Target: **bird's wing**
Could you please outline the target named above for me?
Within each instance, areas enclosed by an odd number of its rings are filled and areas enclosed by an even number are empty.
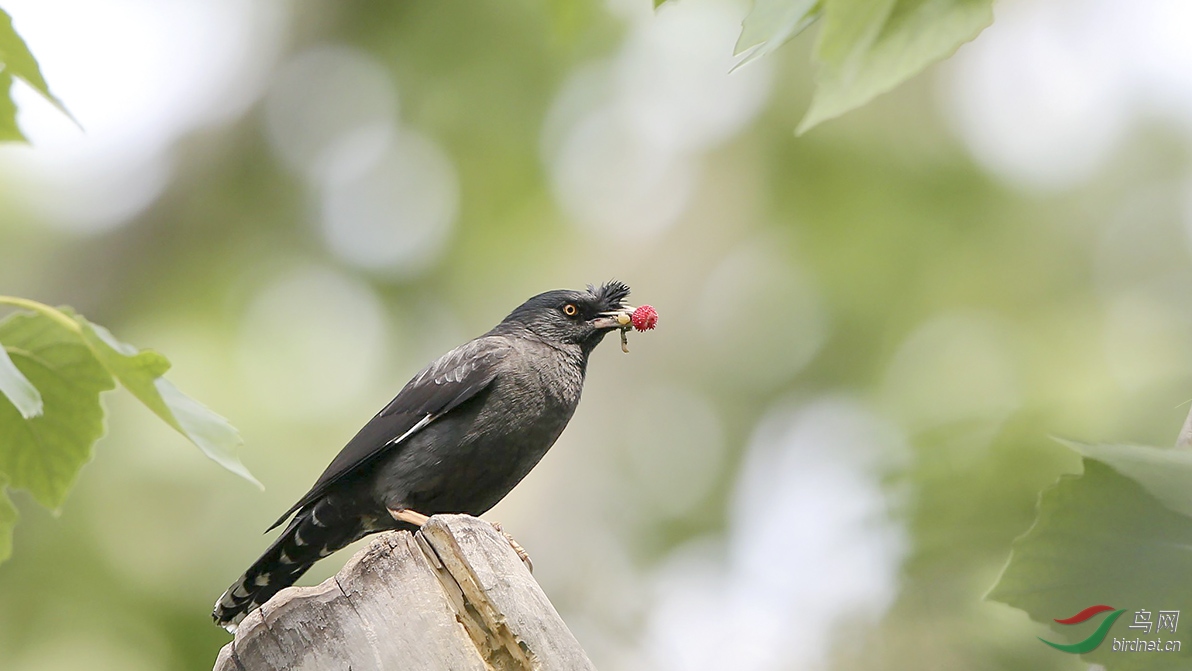
[[[408,382],[392,401],[367,423],[347,444],[333,460],[308,493],[271,526],[270,530],[278,526],[297,510],[321,497],[331,486],[391,448],[401,444],[424,427],[474,396],[490,384],[496,376],[497,364],[510,350],[508,345],[499,337],[481,337],[457,347],[429,365]]]

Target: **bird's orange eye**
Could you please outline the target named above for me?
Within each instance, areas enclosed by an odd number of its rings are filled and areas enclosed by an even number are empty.
[[[563,311],[566,316],[573,317],[578,314],[578,309],[576,305],[568,303],[563,307]]]

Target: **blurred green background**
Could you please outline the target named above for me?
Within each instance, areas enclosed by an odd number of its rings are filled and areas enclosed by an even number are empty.
[[[31,145],[0,147],[0,292],[74,307],[124,340],[166,353],[177,385],[231,420],[244,435],[243,461],[268,488],[262,493],[213,464],[123,392],[106,396],[109,430],[60,515],[45,512],[20,493],[14,557],[0,568],[0,669],[208,669],[228,636],[209,622],[210,604],[268,542],[259,532],[301,495],[344,442],[427,361],[491,326],[532,293],[619,278],[662,314],[658,331],[631,335],[628,357],[611,341],[594,354],[584,400],[566,433],[536,470],[492,513],[534,556],[537,577],[600,669],[1076,669],[1080,661],[1044,647],[1024,613],[982,599],[1007,558],[1010,541],[1032,523],[1037,492],[1079,462],[1048,436],[1167,445],[1176,437],[1191,383],[1192,53],[1192,13],[1178,0],[1006,0],[992,28],[948,61],[861,109],[796,138],[792,132],[812,93],[811,34],[729,75],[732,47],[747,5],[729,0],[678,0],[653,13],[647,0],[344,2],[261,0],[4,0],[52,87],[88,131],[83,135],[26,88],[16,92]],[[344,550],[310,572],[304,585],[327,578],[352,554]]]

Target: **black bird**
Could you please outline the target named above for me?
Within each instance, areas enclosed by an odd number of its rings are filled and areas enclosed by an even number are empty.
[[[633,309],[624,303],[630,291],[628,285],[615,281],[583,291],[555,290],[530,298],[487,333],[448,352],[421,371],[346,444],[309,491],[269,529],[294,516],[280,536],[216,602],[212,619],[231,631],[251,611],[294,582],[318,560],[371,533],[397,529],[415,530],[429,515],[443,513],[483,514],[504,497],[540,460],[565,428],[579,401],[589,355],[607,333],[627,327]]]

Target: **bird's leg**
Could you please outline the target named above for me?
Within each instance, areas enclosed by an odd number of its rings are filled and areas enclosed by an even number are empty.
[[[420,528],[429,520],[428,516],[409,509],[388,509],[389,514],[397,521],[409,523]]]
[[[528,554],[522,546],[507,532],[505,532],[499,522],[490,522],[491,526],[497,531],[503,535],[519,558],[531,573],[533,572],[533,564]]]

